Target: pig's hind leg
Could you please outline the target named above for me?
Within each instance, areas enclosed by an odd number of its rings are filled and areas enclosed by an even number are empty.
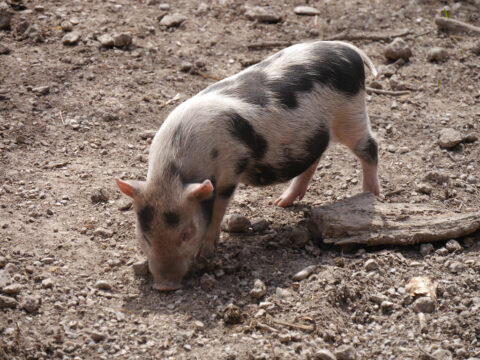
[[[275,202],[275,204],[281,207],[286,207],[291,206],[296,199],[301,200],[304,196],[306,192],[308,185],[310,182],[317,167],[320,157],[306,170],[302,173],[293,179],[288,187],[282,194]]]

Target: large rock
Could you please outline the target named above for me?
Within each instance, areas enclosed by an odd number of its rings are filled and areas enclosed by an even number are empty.
[[[308,226],[309,230],[314,238],[322,239],[324,243],[340,245],[357,244],[371,245],[398,244],[408,245],[418,243],[447,240],[466,236],[480,229],[480,210],[462,214],[452,212],[444,208],[437,208],[418,204],[402,203],[382,203],[376,199],[374,195],[368,193],[364,193],[335,203],[312,210]]]

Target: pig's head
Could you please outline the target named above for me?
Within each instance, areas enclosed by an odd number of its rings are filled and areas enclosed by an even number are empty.
[[[208,179],[200,183],[194,183],[186,185],[178,184],[170,184],[168,189],[153,181],[148,180],[144,182],[136,181],[123,181],[117,178],[116,182],[121,191],[133,199],[134,208],[137,216],[137,237],[142,249],[147,257],[150,271],[154,278],[154,288],[163,291],[175,290],[181,288],[182,277],[186,274],[193,259],[201,250],[202,242],[208,226],[207,220],[202,213],[202,202],[212,197],[213,185]]]

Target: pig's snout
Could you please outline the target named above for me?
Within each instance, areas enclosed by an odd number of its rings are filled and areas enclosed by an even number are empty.
[[[179,283],[175,282],[171,282],[165,281],[159,282],[155,281],[152,287],[156,290],[165,292],[178,290],[178,289],[182,288],[182,285]]]
[[[171,266],[167,267],[161,266],[161,263],[153,259],[149,259],[149,265],[150,271],[153,276],[154,280],[152,287],[157,290],[162,291],[173,291],[182,288],[181,282],[184,274],[186,271],[177,267]]]

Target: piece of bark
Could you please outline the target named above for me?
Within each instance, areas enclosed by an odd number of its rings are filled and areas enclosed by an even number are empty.
[[[475,26],[461,21],[448,18],[440,17],[436,17],[435,20],[436,25],[441,29],[444,29],[456,32],[470,32],[480,34],[480,27]]]
[[[436,208],[418,204],[400,203],[381,203],[373,194],[364,193],[332,204],[312,210],[308,225],[309,230],[313,237],[322,239],[324,243],[339,245],[362,244],[371,246],[397,244],[404,245],[453,239],[466,236],[480,229],[480,212],[475,212],[460,214],[441,208]]]

